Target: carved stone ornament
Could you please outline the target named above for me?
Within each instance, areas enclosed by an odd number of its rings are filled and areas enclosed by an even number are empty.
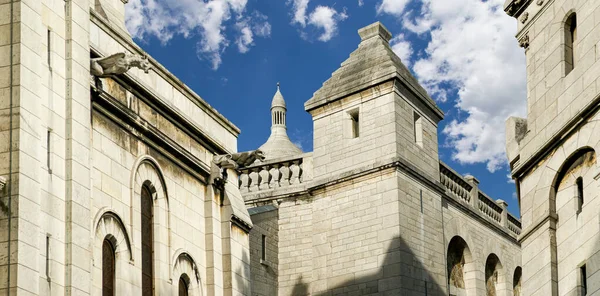
[[[530,13],[526,12],[521,16],[520,21],[520,22],[524,24],[528,19],[529,15],[529,14]]]
[[[523,37],[519,39],[519,46],[527,50],[529,46],[529,37],[527,33],[523,36]]]
[[[97,77],[101,77],[102,78],[125,73],[133,67],[141,68],[146,74],[152,68],[146,56],[142,56],[131,54],[121,53],[117,53],[110,56],[101,58],[95,58],[91,59],[90,70],[91,74]]]
[[[539,0],[535,3],[540,6],[543,5],[544,1],[545,0]]]
[[[238,153],[232,154],[218,155],[214,156],[211,165],[210,183],[216,185],[221,185],[226,178],[226,173],[221,170],[224,169],[237,169],[249,166],[253,164],[257,160],[264,160],[265,156],[263,152],[257,149],[257,150]]]
[[[0,191],[2,191],[3,190],[5,186],[7,181],[5,177],[1,177],[0,175]]]

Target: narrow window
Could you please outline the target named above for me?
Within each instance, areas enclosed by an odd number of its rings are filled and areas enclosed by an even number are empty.
[[[52,71],[52,64],[51,60],[52,50],[52,32],[48,27],[47,34],[47,60],[48,66],[50,71]]]
[[[581,290],[582,294],[580,295],[587,295],[587,278],[586,265],[584,265],[580,267],[581,286]]]
[[[357,109],[353,110],[348,113],[350,117],[351,123],[351,138],[358,138],[360,134],[360,126],[359,115],[359,111],[360,110]]]
[[[262,261],[266,261],[266,235],[263,234],[262,236],[261,251],[261,259]]]
[[[115,250],[113,244],[107,239],[103,240],[102,259],[102,296],[115,296]]]
[[[578,177],[576,180],[577,194],[577,213],[579,213],[582,211],[582,207],[584,202],[583,181],[582,177]]]
[[[577,18],[575,13],[573,13],[566,20],[564,29],[565,33],[565,75],[567,75],[575,68],[576,64],[577,50],[576,51],[577,33]]]
[[[46,247],[45,251],[46,255],[46,267],[45,271],[48,282],[50,282],[51,278],[50,280],[50,234],[47,234],[46,237]]]
[[[189,291],[188,283],[184,277],[184,275],[182,275],[179,280],[178,288],[179,292],[178,295],[181,296],[188,296],[188,289]]]
[[[414,139],[415,143],[421,147],[423,147],[423,135],[422,118],[420,115],[415,112],[414,113]]]
[[[142,263],[142,296],[153,296],[153,280],[154,276],[153,271],[153,223],[152,198],[148,189],[144,186],[142,187],[141,202],[141,231]]]
[[[49,128],[49,130],[47,130],[47,165],[48,171],[51,175],[52,171],[52,165],[51,161],[52,155],[51,156],[52,150],[52,140],[51,135],[52,137],[52,132]]]

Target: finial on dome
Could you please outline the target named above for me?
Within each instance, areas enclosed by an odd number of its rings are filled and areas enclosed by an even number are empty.
[[[280,86],[280,82],[277,82],[277,90],[279,90]]]
[[[273,98],[271,107],[284,107],[285,109],[286,105],[284,99],[280,91],[280,84],[278,81],[277,86],[277,90]]]

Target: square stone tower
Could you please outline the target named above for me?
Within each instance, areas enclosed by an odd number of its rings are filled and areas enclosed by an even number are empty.
[[[523,295],[588,295],[597,293],[600,287],[596,284],[600,278],[596,264],[599,250],[598,199],[598,168],[595,151],[599,149],[600,132],[599,115],[600,65],[598,47],[600,40],[600,2],[593,0],[540,0],[534,1],[506,0],[505,11],[518,20],[517,38],[520,46],[524,48],[527,62],[527,118],[508,118],[507,123],[507,154],[512,172],[512,177],[516,180],[521,210],[523,231],[519,238],[522,245],[523,279]]]
[[[382,164],[391,159],[399,157],[412,167],[431,177],[439,178],[437,124],[443,117],[443,113],[393,52],[388,44],[392,34],[379,21],[359,30],[361,41],[357,49],[341,65],[305,105],[305,109],[314,117],[314,178],[322,178],[364,167]]]

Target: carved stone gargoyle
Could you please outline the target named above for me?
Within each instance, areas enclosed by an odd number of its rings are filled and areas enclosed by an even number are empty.
[[[151,68],[151,66],[146,56],[142,56],[131,54],[121,53],[117,53],[106,57],[91,59],[90,70],[92,75],[102,78],[125,73],[134,66],[141,69],[147,74]]]
[[[266,158],[263,151],[256,149],[258,150],[237,153],[233,154],[218,155],[214,156],[211,164],[211,168],[209,184],[219,187],[223,186],[227,176],[226,169],[237,169],[249,166],[253,164],[257,159],[262,161]]]

